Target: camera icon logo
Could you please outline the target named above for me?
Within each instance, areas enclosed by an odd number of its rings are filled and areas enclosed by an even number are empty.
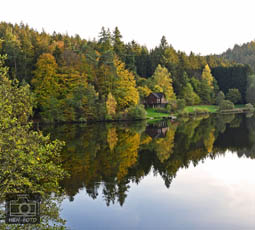
[[[11,194],[7,194],[6,197],[6,223],[11,224],[36,224],[40,223],[40,202],[41,198],[40,194],[36,193],[32,194],[23,194],[19,193],[15,194],[13,193]]]

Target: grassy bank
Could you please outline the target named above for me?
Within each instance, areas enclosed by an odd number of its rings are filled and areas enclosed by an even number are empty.
[[[187,106],[184,108],[184,112],[187,113],[193,113],[197,111],[198,110],[207,111],[205,112],[212,113],[216,113],[219,107],[220,106],[212,105],[196,105],[194,106]]]
[[[186,106],[183,111],[182,114],[183,115],[195,115],[213,113],[218,113],[219,106],[215,105],[196,105],[192,106]],[[171,114],[159,112],[155,111],[157,110],[153,108],[148,108],[147,110],[146,108],[147,114],[147,118],[150,119],[161,119],[165,117],[172,115],[179,116],[176,114]],[[235,112],[239,109],[244,109],[245,105],[235,105],[235,110],[234,108],[233,113]],[[231,113],[231,111],[227,111],[230,113]]]
[[[205,113],[215,113],[217,111],[218,107],[219,106],[209,105],[197,105],[195,106],[187,106],[185,107],[183,112],[188,115],[189,114],[193,114],[197,111],[205,111]],[[158,112],[156,109],[152,108],[148,108],[146,109],[147,113],[147,118],[150,119],[161,119],[168,116],[172,115],[176,116],[178,114],[173,114]]]
[[[165,113],[157,112],[156,109],[152,108],[147,108],[146,110],[147,114],[147,118],[152,119],[161,119],[161,118],[169,116],[169,114]]]
[[[219,111],[219,106],[215,105],[197,105],[193,106],[186,106],[183,111],[185,113],[191,114],[194,113],[201,111],[199,112],[212,113],[218,113]],[[233,112],[237,111],[239,109],[240,111],[245,109],[245,105],[243,104],[238,104],[240,105],[235,105],[235,109],[234,107]]]

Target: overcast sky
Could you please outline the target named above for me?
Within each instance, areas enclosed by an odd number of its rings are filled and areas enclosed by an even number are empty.
[[[15,23],[22,22],[39,31],[43,28],[47,32],[51,33],[54,31],[71,35],[78,34],[83,38],[88,39],[97,38],[102,26],[113,30],[117,25],[123,36],[124,41],[127,42],[134,40],[140,44],[152,48],[159,44],[162,35],[165,35],[168,41],[175,49],[184,51],[188,53],[191,51],[205,55],[213,53],[220,53],[224,51],[228,48],[232,48],[236,44],[241,44],[255,39],[255,0],[130,0],[126,1],[116,0],[24,0],[3,0],[1,3],[0,21]]]

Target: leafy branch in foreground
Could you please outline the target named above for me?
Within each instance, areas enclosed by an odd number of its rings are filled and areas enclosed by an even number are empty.
[[[47,215],[41,218],[47,222],[43,221],[42,225],[47,226],[51,223],[64,223],[59,216],[59,211],[54,204],[59,198],[50,196],[51,193],[60,195],[59,180],[63,178],[65,173],[61,166],[60,157],[60,151],[65,143],[58,140],[51,141],[49,136],[45,136],[40,132],[32,130],[29,119],[32,114],[32,109],[33,99],[28,85],[21,85],[16,81],[12,81],[7,78],[5,68],[0,65],[0,203],[4,200],[6,193],[11,192],[27,193],[30,192],[38,192],[42,194],[42,212]],[[4,57],[0,55],[0,64],[4,63]],[[34,229],[44,229],[38,226]],[[45,201],[49,206],[44,206]],[[4,211],[0,209],[0,213]],[[5,228],[5,225],[0,226]],[[18,227],[14,229],[20,229]]]

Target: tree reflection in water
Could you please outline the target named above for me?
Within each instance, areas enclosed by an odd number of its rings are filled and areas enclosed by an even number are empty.
[[[128,194],[129,186],[131,182],[139,183],[142,179],[152,171],[156,175],[160,175],[164,180],[166,187],[169,188],[171,183],[179,169],[188,167],[191,163],[195,166],[201,161],[209,157],[213,159],[217,156],[224,153],[227,149],[237,153],[240,157],[244,155],[251,158],[255,157],[255,118],[246,118],[245,115],[215,115],[208,117],[184,118],[176,122],[162,121],[151,124],[146,124],[145,122],[132,124],[117,123],[107,124],[102,123],[81,125],[63,125],[56,127],[44,127],[44,132],[51,132],[52,136],[66,142],[62,155],[62,160],[64,164],[64,168],[70,173],[70,177],[62,181],[62,186],[68,195],[71,201],[75,199],[75,195],[82,189],[85,188],[89,196],[94,199],[98,197],[101,190],[105,201],[107,205],[117,202],[121,205],[123,205]]]

